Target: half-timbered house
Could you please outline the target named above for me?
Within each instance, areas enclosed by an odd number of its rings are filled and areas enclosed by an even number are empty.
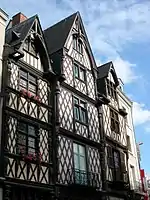
[[[54,73],[52,69],[46,45],[40,23],[37,15],[27,19],[22,13],[18,13],[10,21],[7,27],[3,57],[2,84],[3,97],[2,120],[1,152],[0,157],[1,162],[0,173],[1,180],[4,190],[3,195],[6,200],[48,199],[54,196],[54,189],[53,185],[55,164],[54,153],[52,146],[55,141],[54,137],[55,127],[54,100],[55,94],[54,90],[56,83]]]
[[[74,14],[45,30],[44,33],[53,68],[59,79],[60,83],[60,88],[59,101],[57,105],[59,110],[59,118],[60,128],[57,136],[58,140],[56,150],[58,150],[57,168],[58,172],[56,185],[58,186],[59,194],[59,199],[101,199],[101,182],[100,151],[100,129],[98,117],[98,112],[96,106],[96,89],[97,69],[87,36],[79,12]]]
[[[103,99],[104,103],[101,108],[103,123],[103,132],[102,137],[103,135],[102,141],[104,145],[103,151],[105,155],[105,162],[102,163],[102,168],[107,170],[103,170],[105,174],[105,188],[107,192],[109,199],[127,199],[129,195],[129,191],[130,189],[129,185],[128,172],[128,159],[127,142],[126,119],[127,114],[126,110],[121,102],[118,94],[120,86],[119,80],[118,79],[112,62],[110,62],[98,67],[98,74],[97,85],[98,89],[99,97]]]

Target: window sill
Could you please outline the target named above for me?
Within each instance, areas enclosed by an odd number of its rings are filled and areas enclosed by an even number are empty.
[[[79,81],[80,81],[85,84],[87,83],[87,82],[77,77],[73,77],[76,79]]]
[[[75,122],[80,123],[80,124],[85,126],[88,127],[88,124],[76,119],[75,118]]]

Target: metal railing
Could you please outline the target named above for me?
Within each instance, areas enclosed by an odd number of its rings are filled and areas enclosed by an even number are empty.
[[[98,173],[90,172],[84,171],[86,170],[73,169],[69,169],[68,172],[68,184],[73,185],[81,185],[90,187],[99,188],[101,183],[100,180],[100,174]]]

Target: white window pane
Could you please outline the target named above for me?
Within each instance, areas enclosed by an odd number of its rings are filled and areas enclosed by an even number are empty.
[[[26,145],[26,136],[22,134],[18,134],[18,143],[22,145]]]
[[[28,126],[28,134],[34,136],[35,136],[35,128],[32,126]]]
[[[74,111],[75,119],[79,120],[79,108],[75,106],[74,109]]]
[[[80,114],[81,120],[83,123],[86,123],[86,111],[82,109],[81,110]]]
[[[78,154],[74,154],[74,163],[75,169],[79,169],[80,165],[79,167],[79,158]]]
[[[79,153],[80,155],[84,155],[85,157],[85,147],[80,145],[79,146]]]
[[[79,76],[79,68],[75,63],[74,68],[74,76],[78,78]]]
[[[35,148],[35,139],[30,137],[28,139],[28,146],[34,148]]]
[[[30,83],[29,84],[29,89],[32,93],[36,93],[36,86]]]
[[[21,78],[20,79],[20,86],[24,88],[27,88],[27,81]]]
[[[80,70],[80,79],[84,81],[85,81],[85,70],[81,69]]]
[[[80,156],[80,170],[86,170],[86,164],[85,157],[84,156]]]
[[[78,145],[74,143],[73,145],[73,149],[74,153],[78,153]]]

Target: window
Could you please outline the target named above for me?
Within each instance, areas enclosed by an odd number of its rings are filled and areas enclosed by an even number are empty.
[[[121,178],[121,163],[120,156],[120,152],[114,149],[112,148],[114,147],[108,146],[107,147],[107,155],[108,163],[108,167],[112,169],[112,173],[114,181],[115,180],[120,180]]]
[[[85,148],[84,146],[74,143],[73,145],[74,161],[75,175],[75,179],[76,183],[80,183],[80,184],[84,183],[84,185],[87,181],[86,163]]]
[[[130,140],[130,136],[127,135],[127,146],[129,151],[131,151],[131,145]]]
[[[83,45],[81,40],[75,36],[74,35],[73,42],[73,48],[77,51],[82,54],[83,52]]]
[[[75,78],[77,78],[83,81],[85,81],[86,80],[85,75],[85,68],[84,70],[81,66],[80,68],[77,64],[74,64],[74,74]]]
[[[36,150],[36,130],[34,126],[27,124],[23,122],[19,122],[18,127],[18,132],[17,145],[18,153],[21,154],[19,153],[30,154],[34,154]]]
[[[20,89],[25,89],[31,92],[32,95],[36,95],[37,93],[37,81],[36,77],[33,76],[27,72],[22,70],[20,70]]]
[[[133,188],[136,184],[136,181],[135,170],[134,166],[130,165],[131,171],[131,176],[133,177],[131,177],[133,184],[132,182]]]
[[[83,123],[87,123],[87,116],[86,103],[84,101],[77,99],[79,98],[74,97],[74,115],[75,119],[81,121]]]
[[[119,122],[118,113],[111,109],[110,108],[110,112],[111,126],[111,131],[114,131],[116,133],[120,133],[119,128]]]
[[[24,43],[24,47],[27,51],[31,53],[35,56],[37,55],[36,48],[35,47],[35,43],[34,38],[32,33],[29,37],[28,35],[28,37],[25,41]]]
[[[108,79],[106,80],[107,82],[107,89],[108,95],[114,99],[118,99],[117,98],[116,88],[114,83]]]
[[[74,76],[77,78],[79,78],[79,68],[77,64],[74,64]]]

